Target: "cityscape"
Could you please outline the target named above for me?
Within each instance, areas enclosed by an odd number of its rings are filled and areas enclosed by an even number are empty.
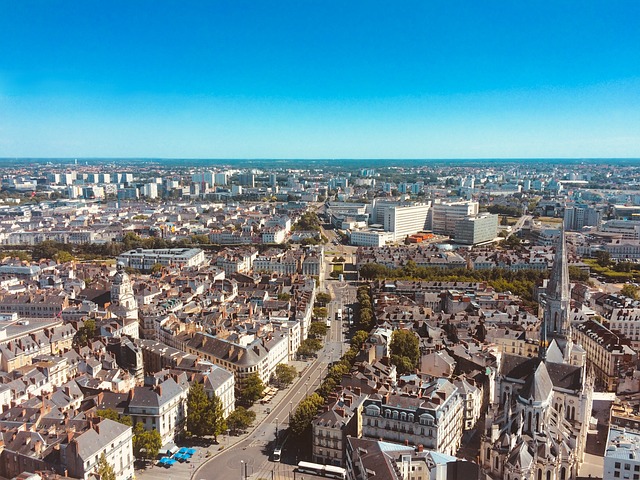
[[[354,168],[349,162],[319,161],[305,170],[296,162],[261,162],[258,168],[158,160],[26,159],[15,162],[4,159],[1,194],[0,337],[2,459],[0,475],[5,478],[204,478],[452,479],[456,478],[517,479],[628,478],[639,475],[640,341],[640,162],[583,160],[562,164],[537,160],[436,162],[372,162],[376,167]]]
[[[640,480],[640,28],[640,2],[633,0],[576,2],[378,1],[111,0],[2,2],[0,24],[0,480]]]

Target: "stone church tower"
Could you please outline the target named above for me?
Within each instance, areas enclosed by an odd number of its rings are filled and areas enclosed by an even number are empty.
[[[111,304],[110,311],[119,319],[124,321],[129,320],[138,320],[138,308],[133,289],[129,275],[124,271],[125,267],[122,262],[118,262],[117,267],[117,272],[113,278],[111,290]]]

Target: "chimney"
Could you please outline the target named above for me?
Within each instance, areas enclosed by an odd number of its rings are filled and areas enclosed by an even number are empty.
[[[129,392],[128,396],[128,400],[130,403],[133,399],[135,394],[135,388],[132,388]]]
[[[359,387],[354,387],[353,390],[356,395],[360,396],[361,394],[361,388]]]
[[[419,444],[417,448],[418,453],[422,453],[424,448],[422,444]]]

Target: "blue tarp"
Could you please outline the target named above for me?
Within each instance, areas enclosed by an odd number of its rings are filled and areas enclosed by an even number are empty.
[[[186,453],[191,456],[192,456],[196,453],[196,449],[194,448],[188,448]]]

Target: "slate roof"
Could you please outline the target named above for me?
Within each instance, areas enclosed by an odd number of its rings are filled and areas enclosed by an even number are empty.
[[[85,432],[75,438],[78,446],[78,456],[85,461],[97,453],[108,444],[123,434],[128,430],[130,431],[131,427],[122,424],[108,419],[104,419],[94,428],[90,428]],[[98,433],[95,428],[99,430]]]
[[[173,399],[182,393],[182,388],[171,378],[169,378],[161,383],[158,390],[150,387],[135,387],[133,397],[129,402],[129,408],[159,407]]]
[[[582,381],[581,367],[571,366],[573,365],[546,362],[545,365],[550,378],[554,387],[570,390],[577,390],[581,389]],[[528,358],[515,355],[504,354],[500,370],[500,374],[513,379],[518,379],[524,382],[530,373],[536,370],[541,360],[540,358]]]
[[[553,389],[553,384],[547,370],[544,362],[540,362],[535,371],[530,374],[527,378],[524,386],[521,390],[519,395],[524,399],[529,399],[539,403],[547,400]]]

